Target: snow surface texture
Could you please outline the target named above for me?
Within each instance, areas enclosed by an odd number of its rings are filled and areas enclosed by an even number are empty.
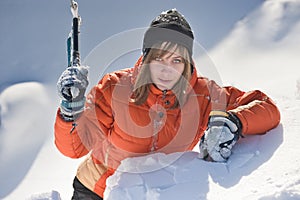
[[[50,191],[52,192],[37,194],[35,194],[29,197],[31,198],[28,199],[35,200],[61,200],[60,194],[56,191]]]
[[[116,173],[108,179],[105,199],[210,199],[248,199],[273,200],[300,199],[300,134],[300,61],[298,57],[300,50],[300,12],[300,0],[276,0],[264,2],[261,7],[241,20],[227,37],[208,53],[215,64],[224,82],[244,90],[260,89],[274,99],[281,111],[282,121],[280,125],[265,135],[250,136],[239,141],[235,147],[232,155],[227,163],[217,163],[205,162],[197,158],[197,152],[175,153],[169,155],[157,154],[124,160]],[[63,156],[58,152],[53,144],[53,125],[55,113],[58,103],[55,87],[32,82],[10,86],[0,94],[1,121],[0,134],[0,199],[10,200],[21,199],[35,200],[48,199],[57,200],[70,198],[72,194],[72,182],[78,165],[81,160],[72,160]],[[196,62],[203,62],[200,57]],[[158,170],[148,170],[154,168]]]

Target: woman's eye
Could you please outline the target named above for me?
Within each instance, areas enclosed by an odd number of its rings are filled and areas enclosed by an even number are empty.
[[[155,61],[162,61],[162,58],[158,57],[155,57]]]
[[[182,59],[177,58],[179,59],[175,59],[174,58],[173,63],[182,63]]]

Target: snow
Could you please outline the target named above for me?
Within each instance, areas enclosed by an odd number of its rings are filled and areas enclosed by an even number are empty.
[[[59,200],[61,199],[60,194],[56,191],[52,191],[50,192],[44,193],[32,195],[28,198],[31,200],[42,200],[40,199],[47,200]]]
[[[222,84],[230,84],[244,90],[259,89],[267,93],[277,104],[281,112],[281,125],[264,135],[249,136],[236,144],[234,151],[227,163],[218,163],[206,162],[198,158],[197,147],[194,152],[174,153],[167,155],[160,153],[146,156],[127,159],[123,161],[116,173],[107,180],[108,187],[105,192],[105,199],[152,199],[259,199],[264,200],[275,199],[279,200],[294,199],[300,199],[300,136],[300,61],[298,57],[300,50],[299,41],[300,27],[299,0],[271,0],[265,2],[258,8],[239,21],[232,30],[221,42],[208,52],[209,57],[220,77]],[[57,200],[62,199],[70,199],[72,192],[72,182],[78,165],[82,160],[73,160],[65,157],[58,152],[53,143],[53,126],[55,114],[59,100],[56,93],[55,84],[48,84],[37,82],[24,82],[7,87],[0,95],[0,199],[20,199],[36,200],[47,199]],[[195,62],[202,62],[200,56]],[[204,74],[209,73],[203,69]],[[59,77],[53,77],[54,81]]]

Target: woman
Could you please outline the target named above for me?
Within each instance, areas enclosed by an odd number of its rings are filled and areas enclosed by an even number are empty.
[[[263,93],[259,91],[244,92],[232,87],[220,87],[213,81],[197,76],[197,72],[192,59],[194,36],[188,23],[180,13],[173,9],[162,13],[154,19],[144,36],[143,47],[143,54],[138,60],[134,68],[120,70],[106,75],[93,88],[85,98],[85,91],[88,84],[87,77],[87,68],[80,66],[71,66],[63,73],[58,82],[59,95],[62,99],[60,108],[58,110],[55,125],[55,144],[60,151],[68,157],[77,158],[87,155],[86,159],[79,167],[73,184],[74,190],[73,199],[102,199],[107,177],[113,174],[122,160],[128,157],[140,156],[157,152],[171,153],[192,150],[200,140],[200,152],[199,157],[207,160],[219,162],[226,161],[231,154],[232,148],[239,138],[252,134],[262,134],[277,126],[280,120],[280,114],[273,101]]]

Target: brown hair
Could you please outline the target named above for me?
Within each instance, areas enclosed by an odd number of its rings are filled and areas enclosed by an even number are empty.
[[[134,85],[133,96],[132,100],[135,104],[140,105],[144,103],[148,97],[150,85],[152,84],[151,76],[149,67],[149,63],[157,57],[157,55],[162,56],[167,55],[165,54],[170,53],[178,52],[183,58],[185,66],[182,75],[178,81],[172,89],[173,92],[176,96],[176,101],[173,107],[174,109],[184,102],[185,98],[185,94],[188,87],[192,71],[191,59],[188,50],[184,47],[180,45],[174,43],[168,42],[164,42],[162,43],[158,43],[153,46],[144,57],[144,59],[139,73],[138,73],[136,81]]]

